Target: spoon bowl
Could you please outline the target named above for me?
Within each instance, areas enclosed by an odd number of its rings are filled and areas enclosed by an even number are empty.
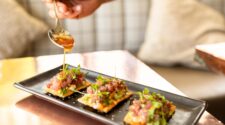
[[[51,29],[48,31],[48,36],[51,42],[57,46],[61,48],[65,48],[64,47],[56,42],[53,36],[54,33],[52,32],[55,30]]]
[[[65,48],[63,49],[67,48],[68,50],[68,47],[72,49],[73,45],[74,47],[74,42],[73,38],[68,31],[65,30],[61,24],[59,19],[57,15],[57,11],[56,0],[52,1],[54,2],[54,10],[56,18],[56,27],[54,29],[50,29],[48,32],[48,36],[51,42],[57,46],[61,48]]]
[[[73,37],[69,34],[70,33],[66,31],[59,33],[54,33],[56,32],[52,29],[51,28],[48,32],[48,36],[51,42],[57,46],[61,48],[69,50],[73,48],[71,47],[73,47],[75,43]]]

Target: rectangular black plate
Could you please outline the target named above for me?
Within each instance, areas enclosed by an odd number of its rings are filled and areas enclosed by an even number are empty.
[[[14,83],[15,87],[33,94],[41,98],[61,106],[81,113],[88,116],[99,120],[105,123],[110,124],[123,124],[123,119],[128,110],[129,105],[131,100],[135,98],[137,98],[137,96],[133,96],[129,99],[123,102],[116,106],[113,110],[106,114],[99,113],[92,109],[81,104],[77,101],[78,98],[82,96],[81,94],[75,93],[71,96],[64,99],[61,99],[57,97],[55,97],[45,93],[42,88],[44,84],[46,84],[54,75],[58,73],[62,66],[56,68],[43,73],[23,81],[18,83]],[[175,104],[177,108],[175,114],[169,122],[169,125],[189,125],[196,124],[198,120],[204,111],[206,107],[206,102],[192,99],[178,95],[170,93],[156,89],[146,86],[128,81],[124,80],[126,84],[131,91],[141,91],[145,88],[147,88],[152,92],[160,93],[160,94],[164,95],[167,99],[171,101]],[[94,83],[97,76],[100,75],[108,77],[110,77],[110,76],[99,73],[86,69],[81,68],[82,73],[83,72],[88,72],[86,79],[93,83]],[[69,69],[70,68],[74,67],[69,65]]]

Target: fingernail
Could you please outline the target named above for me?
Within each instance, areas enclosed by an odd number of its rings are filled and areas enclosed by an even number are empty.
[[[81,12],[81,5],[77,5],[74,7],[75,11],[80,12]]]
[[[63,13],[64,11],[65,10],[61,7],[58,8],[58,9],[60,13]]]
[[[68,11],[63,14],[65,15],[70,15],[71,13],[72,12]]]

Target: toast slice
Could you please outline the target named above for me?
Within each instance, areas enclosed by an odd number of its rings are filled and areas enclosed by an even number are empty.
[[[93,84],[87,88],[87,94],[86,94],[82,97],[78,99],[79,102],[87,106],[91,107],[99,112],[106,113],[113,109],[116,105],[125,100],[129,98],[132,94],[132,92],[128,90],[127,86],[126,86],[124,81],[114,78],[108,78],[100,76],[98,76],[95,84]]]
[[[159,94],[154,93],[150,94],[148,89],[144,89],[143,92],[139,92],[139,94],[140,98],[138,100],[134,100],[132,104],[131,106],[130,104],[129,110],[125,117],[124,118],[124,122],[129,125],[146,125],[148,124],[153,125],[157,124],[158,125],[166,125],[175,112],[176,106],[171,102],[165,99],[165,97]]]
[[[91,83],[87,81],[84,81],[83,84],[84,85],[76,88],[72,86],[67,88],[66,87],[66,92],[62,92],[62,90],[55,91],[55,90],[48,88],[45,86],[44,87],[45,92],[49,93],[55,96],[57,96],[63,98],[67,97],[73,94],[75,91],[73,91],[74,89],[78,91],[79,91],[86,88],[91,85]]]
[[[80,90],[86,88],[92,84],[85,79],[85,75],[84,73],[80,71],[80,66],[76,67],[78,68],[74,68],[68,69],[67,67],[54,76],[47,84],[45,84],[43,88],[45,92],[50,93],[55,96],[62,97],[60,98],[64,98],[68,96],[69,96],[75,92]]]
[[[132,112],[130,111],[128,111],[128,112],[124,118],[124,122],[128,125],[146,125],[147,124],[146,121],[142,120],[143,119],[142,116],[134,116]],[[170,114],[171,117],[169,117],[165,120],[168,122],[172,117],[172,115],[175,113],[176,106],[173,105],[171,108],[171,110],[173,113],[171,116]]]

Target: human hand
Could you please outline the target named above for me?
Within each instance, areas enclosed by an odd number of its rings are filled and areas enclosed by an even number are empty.
[[[76,18],[76,19],[84,17],[89,15],[93,13],[101,4],[111,0],[56,0],[56,5],[57,9],[56,10],[58,18]],[[54,6],[54,0],[41,0],[44,1],[49,9],[49,14],[51,17],[55,17]]]

